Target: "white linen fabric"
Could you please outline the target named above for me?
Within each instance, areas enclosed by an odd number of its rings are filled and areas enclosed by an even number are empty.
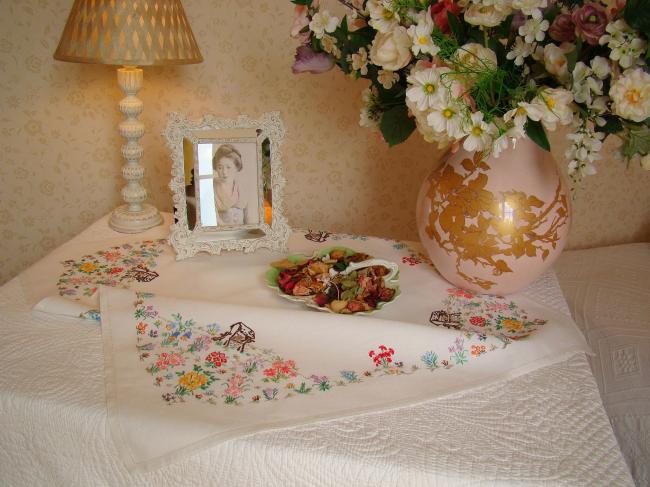
[[[650,486],[650,243],[640,243],[562,253],[556,267],[561,286],[568,301],[575,320],[596,353],[591,359],[592,370],[596,378],[604,404],[623,452],[638,486]]]
[[[582,354],[514,379],[472,389],[412,406],[261,433],[222,443],[185,459],[147,473],[130,473],[121,459],[109,433],[104,384],[101,328],[78,320],[55,316],[33,317],[18,278],[0,288],[0,368],[0,483],[9,487],[34,486],[139,486],[146,487],[190,485],[221,486],[317,487],[351,485],[422,486],[632,486],[632,481],[602,406],[595,381]],[[557,284],[542,287],[545,303],[562,302]]]
[[[174,486],[178,485],[299,486],[370,485],[439,486],[468,485],[626,486],[633,484],[605,414],[588,363],[582,354],[508,381],[502,381],[412,406],[260,433],[218,444],[186,459],[147,473],[129,473],[109,435],[103,372],[102,338],[98,325],[57,315],[31,315],[35,293],[23,274],[0,288],[0,395],[0,483],[7,486],[48,485]],[[522,294],[567,314],[566,304],[553,274],[549,272]],[[71,245],[94,241],[96,250],[125,238],[109,229],[105,217],[74,239]],[[159,227],[148,233],[147,238],[163,237],[166,229]],[[39,263],[31,269],[35,275],[47,275],[47,268]],[[56,251],[61,255],[71,255],[67,244]]]
[[[528,314],[548,322],[525,339],[510,343],[488,335],[381,319],[250,307],[174,299],[104,287],[101,294],[102,329],[110,419],[118,448],[129,467],[142,469],[164,465],[219,441],[260,430],[385,409],[416,402],[515,376],[589,350],[583,338],[567,317],[529,302],[522,303]]]
[[[73,242],[55,251],[26,273],[25,277],[35,312],[93,319],[99,319],[99,286],[121,287],[178,298],[194,299],[247,306],[251,305],[286,310],[305,310],[302,304],[289,302],[278,295],[278,291],[267,286],[265,276],[272,262],[283,259],[288,254],[312,255],[314,251],[335,247],[349,248],[397,263],[400,269],[399,282],[401,293],[395,301],[372,313],[375,318],[429,325],[435,311],[460,312],[465,322],[479,310],[494,315],[499,307],[517,306],[521,299],[516,293],[506,300],[458,290],[442,279],[422,252],[419,244],[372,237],[342,235],[308,231],[294,231],[289,240],[287,253],[272,252],[262,249],[253,254],[227,253],[218,256],[202,254],[180,261],[175,260],[173,251],[157,228],[135,240],[127,235],[122,242],[115,240],[103,245],[97,242]],[[511,329],[510,334],[524,333],[537,327],[531,321],[524,330]],[[482,331],[493,332],[488,325]],[[470,298],[473,303],[462,303]]]

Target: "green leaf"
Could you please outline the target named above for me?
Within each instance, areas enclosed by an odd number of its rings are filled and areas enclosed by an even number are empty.
[[[507,61],[506,56],[507,54],[503,45],[495,38],[493,37],[488,40],[488,47],[493,50],[496,54],[498,63],[501,65]]]
[[[515,15],[510,15],[496,28],[497,38],[508,38],[510,34],[513,19]]]
[[[582,39],[578,38],[574,49],[566,55],[567,61],[567,68],[569,73],[572,73],[579,58],[580,52],[582,48]]]
[[[650,32],[650,7],[649,9],[647,0],[628,0],[625,7],[624,14],[625,21],[632,27],[646,34],[646,37]]]
[[[452,33],[456,40],[461,45],[465,43],[465,36],[463,26],[458,18],[454,14],[447,10],[448,23]]]
[[[383,137],[390,146],[394,146],[403,142],[407,139],[416,128],[414,119],[408,116],[408,108],[404,105],[398,105],[387,110],[383,115],[380,124],[380,129]]]
[[[529,119],[526,124],[525,128],[526,132],[529,138],[546,151],[550,151],[550,144],[547,137],[545,130],[543,126],[540,122],[531,120]]]
[[[544,19],[548,20],[549,24],[552,24],[555,18],[561,13],[561,9],[558,5],[554,5],[545,10]]]
[[[604,126],[600,127],[597,126],[596,129],[597,131],[602,132],[609,134],[614,134],[619,133],[623,131],[623,127],[621,122],[619,118],[609,116],[611,117],[603,117],[606,119],[606,123]]]
[[[291,2],[297,5],[305,5],[309,7],[311,6],[312,2],[312,0],[291,0]]]
[[[349,48],[352,53],[357,52],[359,48],[364,47],[364,48],[371,44],[375,34],[375,30],[367,26],[354,32],[348,33],[346,39],[339,43],[339,45],[343,46],[347,43],[349,43]]]
[[[650,129],[646,126],[638,126],[630,129],[628,133],[624,138],[624,142],[622,150],[624,156],[629,159],[637,154],[644,155],[650,153]]]

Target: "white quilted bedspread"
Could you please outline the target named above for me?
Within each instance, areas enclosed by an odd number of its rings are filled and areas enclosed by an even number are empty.
[[[650,242],[565,252],[556,265],[562,288],[570,304],[573,316],[595,353],[591,363],[606,409],[621,447],[637,484],[641,486],[650,486]]]
[[[185,460],[146,474],[130,474],[121,463],[108,433],[102,362],[102,346],[99,326],[82,320],[32,317],[19,277],[0,289],[0,486],[190,485],[273,486],[386,485],[420,486],[477,485],[622,486],[633,484],[599,397],[597,386],[585,357],[581,355],[509,381],[478,388],[409,407],[263,433],[223,443]],[[565,312],[569,311],[553,274],[548,274],[527,291],[534,298]]]

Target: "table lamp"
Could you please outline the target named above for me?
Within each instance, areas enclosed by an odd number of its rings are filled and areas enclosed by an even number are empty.
[[[179,0],[75,0],[54,57],[62,61],[116,65],[123,66],[117,70],[118,84],[126,95],[119,103],[119,109],[126,119],[119,124],[119,132],[127,141],[122,147],[122,155],[127,162],[122,169],[122,174],[127,183],[121,191],[126,204],[114,209],[108,224],[115,230],[124,233],[137,233],[162,223],[162,219],[156,207],[144,203],[147,193],[141,182],[145,171],[139,162],[144,151],[137,141],[144,135],[144,124],[137,119],[143,109],[143,102],[135,96],[142,86],[143,72],[138,66],[201,63],[203,59],[182,6]]]

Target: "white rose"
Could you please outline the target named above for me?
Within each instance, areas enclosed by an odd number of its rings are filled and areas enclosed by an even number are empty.
[[[460,47],[456,52],[456,56],[458,60],[463,66],[472,67],[497,68],[497,58],[494,51],[477,43],[469,43]]]
[[[556,76],[559,81],[563,83],[567,81],[569,77],[568,68],[568,64],[566,56],[563,50],[559,47],[553,44],[547,44],[544,48],[544,61],[546,70],[551,74]]]
[[[573,94],[565,89],[559,88],[545,88],[529,103],[522,103],[521,105],[526,111],[529,118],[535,121],[541,121],[546,128],[552,131],[556,129],[556,124],[567,125],[573,120],[573,113],[571,107],[573,100]]]
[[[472,4],[467,10],[464,15],[465,21],[473,25],[492,27],[499,25],[510,13],[511,9],[500,10],[491,5],[482,5]]]
[[[378,33],[373,41],[370,53],[370,57],[373,64],[383,67],[385,70],[396,71],[406,66],[410,61],[412,57],[411,50],[411,40],[405,27],[400,26],[387,33]]]
[[[650,116],[650,74],[644,72],[641,68],[626,71],[620,78],[613,83],[610,89],[610,96],[613,101],[613,112],[622,117],[637,122],[641,122]]]

